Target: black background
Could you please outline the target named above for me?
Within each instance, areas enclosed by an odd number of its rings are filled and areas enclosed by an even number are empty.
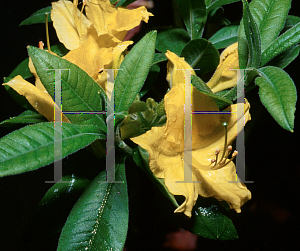
[[[221,242],[208,240],[200,237],[198,241],[199,250],[213,250],[217,248],[224,250],[273,250],[295,250],[299,233],[299,180],[300,176],[298,139],[299,135],[299,113],[297,108],[294,133],[288,132],[278,126],[260,103],[257,94],[259,90],[255,89],[246,95],[252,106],[251,112],[252,120],[248,125],[251,130],[247,129],[246,156],[247,180],[252,180],[255,184],[246,184],[252,193],[252,200],[246,203],[241,214],[232,213],[232,218],[240,238],[234,241]],[[27,244],[22,238],[25,226],[42,196],[50,188],[51,184],[45,184],[44,180],[53,180],[53,170],[51,165],[33,172],[0,179],[0,250],[55,250],[59,236],[37,239],[33,235],[33,240]],[[34,1],[24,1],[10,0],[1,2],[1,61],[1,78],[8,76],[13,69],[27,56],[26,45],[32,45],[37,46],[40,40],[45,41],[45,29],[43,24],[23,27],[18,27],[19,23],[36,11],[50,5],[51,1],[44,0]],[[164,233],[157,228],[163,228],[164,223],[146,221],[146,216],[149,212],[147,202],[143,202],[148,209],[135,216],[145,220],[145,228],[141,230],[145,234],[136,239],[134,234],[130,236],[129,250],[160,250],[162,239],[157,233]],[[150,26],[155,28],[172,25],[173,20],[172,1],[155,1],[155,8],[151,12],[155,14],[155,18],[150,18]],[[17,116],[24,109],[14,102],[6,92],[4,88],[0,87],[1,92],[0,97],[1,121],[11,116]],[[225,6],[225,16],[232,21],[241,19],[242,6],[241,2]],[[285,69],[290,75],[299,90],[299,58]],[[164,94],[159,84],[151,91],[157,99],[161,99]],[[54,30],[50,24],[50,37],[53,44],[57,43]],[[290,14],[300,15],[299,9],[293,4]],[[0,128],[1,137],[11,131],[6,128]]]

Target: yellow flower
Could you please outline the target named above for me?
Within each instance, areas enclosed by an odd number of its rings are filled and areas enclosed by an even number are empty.
[[[237,128],[237,121],[250,121],[250,116],[249,112],[250,106],[248,102],[244,105],[244,116],[237,118],[237,105],[231,105],[225,111],[231,111],[231,114],[192,114],[192,147],[189,151],[191,155],[193,169],[192,176],[192,181],[201,181],[201,183],[179,183],[175,181],[184,181],[184,123],[185,115],[184,111],[185,99],[185,85],[184,76],[178,74],[173,80],[173,87],[165,96],[164,100],[167,117],[167,122],[165,126],[161,127],[154,127],[144,134],[131,139],[134,142],[149,152],[149,167],[156,177],[165,179],[165,183],[170,192],[175,195],[183,195],[185,199],[184,203],[177,208],[174,212],[182,212],[190,217],[192,209],[199,195],[203,197],[215,197],[216,199],[226,201],[232,209],[240,213],[242,205],[251,198],[251,194],[243,183],[227,183],[236,180],[236,169],[234,163],[228,159],[228,150],[224,149],[225,135],[223,123],[227,121],[227,144],[229,145],[233,142],[238,132],[243,128]],[[218,111],[218,107],[211,98],[199,92],[193,86],[192,91],[192,111]],[[173,71],[173,78],[175,73],[173,68],[183,64],[183,59],[176,56],[175,54],[168,52],[167,57],[172,61],[169,65],[169,72]],[[218,149],[219,160],[214,163],[212,163],[216,156],[216,149]],[[220,159],[224,152],[225,154],[224,158]],[[185,68],[189,69],[192,67],[188,66]]]
[[[65,0],[61,0],[52,4],[51,18],[59,40],[65,45],[67,49],[72,50],[77,48],[86,40],[89,35],[95,36],[95,34],[91,34],[88,28],[93,27],[98,37],[103,34],[110,34],[112,37],[112,42],[121,42],[129,30],[139,25],[141,21],[148,22],[149,16],[153,16],[153,14],[149,13],[144,6],[131,10],[120,7],[116,8],[115,6],[111,5],[109,0],[95,0],[83,1],[83,7],[86,5],[86,13],[87,17],[82,13],[84,8],[80,12],[77,8],[78,0],[74,0],[73,3]]]
[[[129,45],[133,43],[132,41],[122,41],[127,31],[138,25],[142,20],[148,22],[149,16],[154,16],[147,11],[145,7],[141,7],[134,10],[129,10],[121,7],[117,9],[107,0],[92,0],[83,2],[83,6],[80,12],[77,7],[79,0],[69,1],[62,0],[52,3],[51,17],[59,39],[70,51],[64,58],[78,66],[85,71],[105,90],[106,72],[101,72],[101,70],[119,66],[123,58],[123,54]],[[87,18],[83,13],[83,9],[86,5]]]
[[[37,112],[38,112],[48,119],[48,121],[54,121],[54,106],[56,108],[55,109],[59,109],[46,90],[42,90],[29,82],[25,80],[19,75],[14,78],[4,85],[7,85],[14,89],[19,94],[23,96],[25,96],[28,101]],[[62,121],[65,122],[71,122],[65,117],[66,116],[62,114]]]
[[[237,70],[230,70],[233,69],[238,69],[239,67],[238,52],[238,43],[236,42],[228,47],[221,53],[220,57],[220,61],[218,66],[214,74],[207,84],[211,89],[213,93],[214,93],[233,87],[237,84]]]

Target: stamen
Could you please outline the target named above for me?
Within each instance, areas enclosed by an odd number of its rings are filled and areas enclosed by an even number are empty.
[[[220,150],[218,149],[217,148],[215,152],[216,158],[215,159],[214,166],[216,166],[218,162],[218,157]]]
[[[225,131],[225,139],[224,146],[224,150],[222,154],[221,161],[223,160],[225,154],[225,150],[227,147],[227,122],[223,122],[222,126],[223,124]]]
[[[44,49],[44,43],[41,41],[39,41],[38,46],[39,49]]]
[[[45,19],[46,31],[46,35],[47,47],[49,52],[52,53],[50,46],[49,34],[48,23],[48,14],[47,12]]]
[[[226,163],[223,165],[225,166],[231,161],[238,155],[238,151],[235,150],[232,155],[231,159]]]

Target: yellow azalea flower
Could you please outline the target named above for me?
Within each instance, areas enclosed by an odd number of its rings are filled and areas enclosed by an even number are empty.
[[[111,5],[109,0],[91,0],[87,2],[86,12],[88,19],[92,22],[96,29],[99,35],[105,33],[111,34],[121,41],[123,40],[127,32],[133,28],[139,25],[141,21],[148,22],[149,17],[154,15],[147,11],[146,7],[142,6],[138,8],[130,10],[122,7],[117,8],[113,5]]]
[[[37,112],[38,112],[48,119],[48,121],[54,121],[54,106],[56,108],[55,109],[59,109],[48,93],[48,92],[43,91],[38,88],[22,78],[20,75],[19,75],[14,78],[4,85],[7,85],[14,89],[17,93],[23,96],[25,96],[28,101]],[[64,116],[66,115],[62,115],[62,121],[65,122],[71,122]]]
[[[91,0],[82,2],[84,7],[86,4],[86,11],[87,17],[77,9],[78,0],[74,0],[73,3],[65,0],[61,0],[52,4],[51,18],[59,40],[65,45],[67,49],[72,50],[77,48],[86,40],[89,35],[96,35],[94,34],[89,34],[88,28],[92,26],[95,30],[98,36],[104,34],[111,34],[113,42],[121,42],[129,30],[139,25],[141,21],[148,22],[149,16],[153,16],[153,14],[149,13],[144,6],[133,10],[129,10],[121,7],[116,8],[115,6],[111,5],[109,0]]]
[[[169,60],[167,64],[167,78],[166,78],[169,84],[170,88],[175,87],[173,86],[180,83],[178,81],[179,79],[183,81],[182,83],[184,83],[185,73],[184,69],[190,69],[192,70],[191,72],[192,75],[195,75],[195,73],[192,69],[190,65],[184,60],[184,58],[179,57],[174,53],[170,51],[167,50],[167,53],[165,53],[166,56]]]
[[[73,3],[69,1],[61,0],[52,4],[51,17],[59,39],[70,51],[64,58],[78,66],[85,71],[104,89],[106,89],[106,72],[100,70],[118,67],[123,58],[123,55],[128,46],[134,42],[130,41],[121,41],[126,34],[127,30],[139,25],[141,20],[147,22],[149,17],[153,14],[147,12],[145,6],[134,10],[128,10],[121,7],[117,9],[107,0],[102,0],[84,1],[82,7],[86,6],[87,18],[83,13],[83,7],[81,13],[77,8],[78,1],[74,0]]]
[[[192,114],[192,149],[190,149],[193,169],[192,176],[192,181],[201,181],[201,183],[179,183],[175,181],[184,181],[184,125],[185,115],[184,111],[185,99],[185,85],[184,76],[177,74],[177,78],[173,78],[173,87],[165,96],[164,100],[167,117],[167,122],[165,126],[161,127],[154,127],[144,134],[131,139],[134,142],[149,152],[149,167],[156,177],[164,179],[167,187],[172,194],[177,195],[181,195],[185,197],[184,203],[177,208],[174,212],[182,212],[191,218],[192,209],[199,195],[203,197],[215,197],[216,199],[226,201],[232,209],[239,213],[242,205],[251,198],[251,194],[247,189],[245,185],[241,183],[227,183],[236,180],[236,169],[232,160],[227,159],[229,153],[227,149],[223,149],[225,140],[225,135],[223,123],[227,121],[227,144],[229,145],[233,142],[238,132],[243,128],[237,128],[238,121],[244,121],[245,124],[250,120],[250,116],[249,112],[250,106],[248,102],[244,105],[244,116],[237,118],[237,105],[231,105],[225,111],[231,111],[231,114]],[[193,86],[192,91],[192,110],[197,111],[218,111],[218,107],[211,98],[199,92]],[[167,69],[174,72],[175,66],[183,63],[182,59],[168,52],[168,56],[172,62],[169,66],[174,69]],[[224,156],[222,160],[213,161],[216,157],[216,149],[219,156]],[[188,65],[187,69],[192,68]]]
[[[211,89],[213,93],[214,93],[233,87],[237,84],[237,70],[230,70],[233,69],[238,69],[239,67],[238,50],[238,43],[236,42],[228,47],[221,53],[220,57],[220,61],[218,66],[214,74],[207,84]]]

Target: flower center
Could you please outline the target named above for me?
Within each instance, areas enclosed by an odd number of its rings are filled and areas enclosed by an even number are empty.
[[[223,125],[225,132],[224,148],[223,151],[222,155],[219,160],[219,157],[220,149],[216,149],[215,154],[215,159],[211,159],[211,164],[213,164],[213,169],[218,169],[225,166],[231,161],[235,158],[238,153],[239,152],[235,150],[232,154],[232,155],[231,159],[228,159],[228,157],[232,150],[232,146],[231,145],[227,146],[227,122],[225,122],[221,125]]]

